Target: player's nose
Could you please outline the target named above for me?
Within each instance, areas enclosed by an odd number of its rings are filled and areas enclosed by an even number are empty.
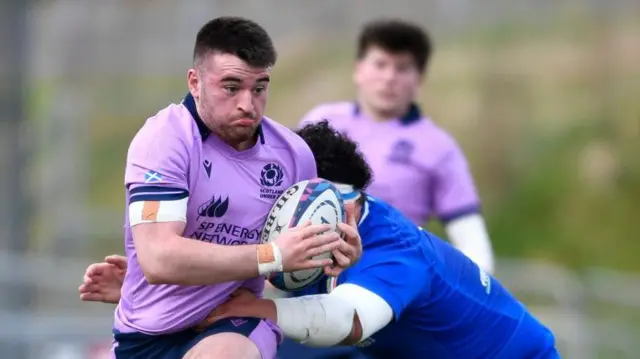
[[[238,97],[238,101],[237,106],[238,110],[242,111],[243,113],[250,114],[254,113],[253,98],[251,91],[243,91]]]

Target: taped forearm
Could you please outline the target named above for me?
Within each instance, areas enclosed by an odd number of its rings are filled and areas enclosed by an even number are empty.
[[[310,346],[326,347],[348,342],[359,342],[386,326],[393,319],[393,312],[391,308],[381,297],[366,289],[352,284],[342,284],[335,288],[331,294],[327,294],[278,299],[274,300],[277,313],[277,323],[283,330],[286,336]],[[358,337],[351,338],[356,332]],[[355,331],[356,325],[360,330]]]

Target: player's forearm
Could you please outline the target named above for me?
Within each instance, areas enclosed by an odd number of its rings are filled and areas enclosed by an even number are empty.
[[[273,322],[273,323],[277,323],[277,310],[275,304],[273,300],[265,299],[261,299],[255,301],[248,305],[242,308],[243,316],[259,318],[263,319],[267,319]]]
[[[477,264],[480,268],[489,273],[493,273],[494,267],[494,263],[493,252],[490,239],[485,224],[483,217],[479,214],[472,214],[452,221],[447,224],[445,229],[450,240],[458,249]]]
[[[257,245],[226,246],[202,242],[177,236],[164,239],[153,248],[147,248],[147,252],[138,250],[139,261],[146,278],[152,284],[206,285],[239,280],[245,280],[259,276],[257,258]]]

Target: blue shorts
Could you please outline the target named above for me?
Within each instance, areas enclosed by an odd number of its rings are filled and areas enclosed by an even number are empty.
[[[290,339],[285,339],[277,352],[277,359],[367,359],[357,348],[350,346],[343,346],[327,348],[315,348],[306,346],[298,343]]]
[[[190,329],[175,333],[158,335],[149,335],[137,332],[131,333],[122,333],[114,330],[114,353],[116,359],[182,359],[185,354],[198,343],[209,336],[221,333],[237,333],[246,336],[255,343],[264,359],[274,359],[281,336],[277,329],[268,322],[255,318],[228,318],[216,322],[206,329],[200,332]]]

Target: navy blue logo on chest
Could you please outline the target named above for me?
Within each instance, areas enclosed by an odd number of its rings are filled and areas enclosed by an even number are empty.
[[[282,185],[284,176],[282,169],[280,165],[275,163],[269,163],[263,167],[260,176],[260,182],[262,186],[269,187],[277,187]]]
[[[406,164],[410,163],[415,147],[410,141],[406,140],[399,140],[392,145],[390,153],[388,157],[389,162],[399,163]]]
[[[206,158],[203,162],[203,167],[208,178],[212,177],[211,176],[212,163],[207,159]]]
[[[259,182],[261,186],[260,193],[260,198],[265,199],[275,199],[284,192],[283,185],[285,177],[284,172],[280,164],[272,162],[264,166],[263,167],[260,173]]]
[[[210,199],[199,205],[196,210],[197,217],[195,219],[196,224],[188,223],[190,227],[194,228],[187,237],[204,242],[215,243],[223,245],[242,245],[257,242],[262,228],[247,228],[234,218],[235,213],[230,209],[230,197],[222,195],[211,195]]]
[[[198,220],[203,217],[212,218],[219,218],[223,217],[226,213],[228,209],[229,205],[229,198],[227,197],[223,198],[222,196],[216,197],[214,194],[211,199],[199,206],[197,211],[198,215]]]

